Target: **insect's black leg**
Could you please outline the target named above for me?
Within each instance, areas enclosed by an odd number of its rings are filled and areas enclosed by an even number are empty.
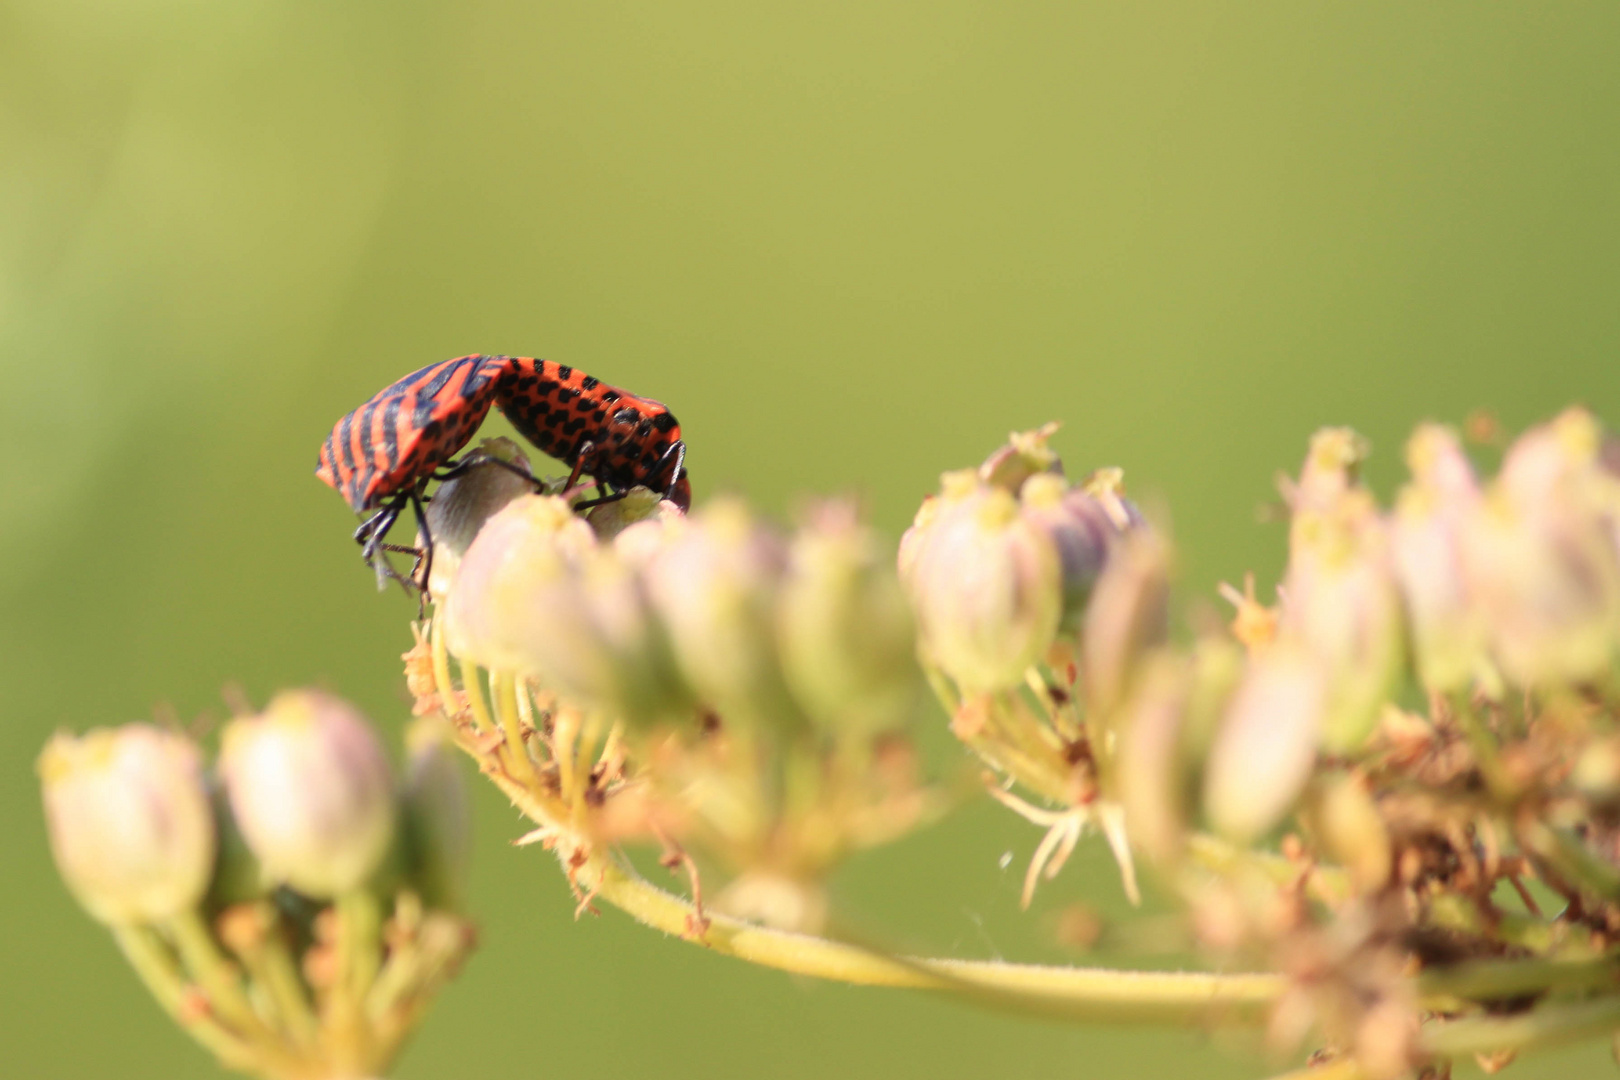
[[[684,440],[678,440],[666,449],[654,471],[654,475],[661,471],[664,463],[673,457],[673,466],[671,470],[669,482],[664,491],[663,498],[672,500],[676,487],[684,472],[684,459],[686,455],[686,445]]]
[[[362,547],[362,557],[368,564],[372,564],[382,543],[383,539],[396,521],[405,504],[402,499],[396,498],[385,505],[361,524],[354,534],[354,538]]]
[[[432,478],[439,481],[444,481],[456,478],[478,465],[491,464],[502,468],[537,486],[541,483],[530,471],[520,464],[487,454],[472,454],[455,461],[447,462],[445,466],[433,474]]]
[[[572,504],[572,510],[581,510],[605,504],[620,501],[628,495],[628,488],[602,496]]]
[[[574,463],[569,477],[564,489],[565,493],[573,488],[587,467],[587,462],[595,457],[597,450],[596,444],[589,440],[585,440],[579,446],[574,456]]]
[[[393,499],[364,523],[356,532],[356,538],[362,545],[362,559],[375,570],[380,590],[384,587],[388,578],[398,580],[405,584],[404,580],[387,560],[386,551],[395,546],[384,543],[387,534],[408,502],[408,495],[402,494]]]
[[[398,511],[390,505],[385,505],[362,522],[353,534],[353,540],[365,547],[381,521],[391,513],[397,516]],[[392,524],[392,518],[382,526],[382,532],[386,533],[388,529]]]
[[[419,618],[424,617],[434,553],[434,545],[422,499],[422,489],[426,482],[425,480],[410,491],[409,498],[417,521],[423,547],[419,551],[419,563],[411,576],[416,579],[419,598]]]

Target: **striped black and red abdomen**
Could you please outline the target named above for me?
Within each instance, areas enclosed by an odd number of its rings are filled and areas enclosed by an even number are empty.
[[[321,448],[316,475],[339,492],[355,512],[371,509],[390,496],[411,487],[456,454],[469,441],[491,407],[511,359],[503,356],[469,355],[433,364],[403,377],[339,420]]]
[[[662,403],[627,392],[573,368],[537,358],[509,357],[496,398],[497,407],[523,436],[548,455],[570,464],[578,464],[580,452],[588,442],[593,448],[586,470],[602,481],[622,489],[640,485],[659,491],[670,491],[683,508],[690,503],[690,491],[675,448],[682,440],[680,424]]]

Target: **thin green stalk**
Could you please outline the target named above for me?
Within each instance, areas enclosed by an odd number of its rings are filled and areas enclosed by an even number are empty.
[[[1620,899],[1620,870],[1595,856],[1576,838],[1539,820],[1528,820],[1519,829],[1521,842],[1547,863],[1570,883],[1606,900]]]
[[[1480,1001],[1514,997],[1547,991],[1610,990],[1620,986],[1620,968],[1612,955],[1593,959],[1574,961],[1535,958],[1479,961],[1425,970],[1417,979],[1420,991],[1427,997],[1447,996],[1465,1001]]]
[[[113,927],[114,935],[124,955],[143,983],[168,1015],[184,1030],[228,1067],[245,1070],[256,1060],[249,1044],[218,1023],[207,1010],[186,1008],[187,983],[167,948],[149,928],[137,926]]]
[[[1255,1020],[1282,992],[1287,980],[1271,974],[1220,974],[1189,972],[1142,972],[891,956],[833,940],[766,928],[710,913],[710,924],[700,943],[718,953],[789,972],[849,983],[951,992],[987,1005],[1084,1022],[1178,1023],[1214,1018]],[[647,926],[685,937],[696,911],[686,902],[654,887],[621,863],[594,855],[577,876],[601,898]]]
[[[537,781],[536,773],[524,739],[516,699],[516,683],[513,675],[507,672],[491,672],[491,689],[498,715],[500,727],[505,736],[508,766],[520,780],[530,783]]]
[[[258,976],[277,1003],[291,1037],[301,1046],[313,1048],[318,1040],[318,1027],[311,1001],[287,943],[281,933],[278,916],[274,916],[274,905],[267,905],[275,921],[270,922],[260,950],[262,973]]]
[[[370,1027],[364,1012],[364,1002],[375,980],[380,961],[379,946],[380,915],[376,899],[358,888],[338,896],[335,901],[337,962],[334,980],[326,1001],[322,1026],[328,1060],[337,1066],[358,1073],[368,1070],[373,1054]]]
[[[183,963],[205,992],[211,1008],[232,1027],[257,1044],[277,1045],[280,1039],[253,1008],[243,988],[238,972],[221,950],[199,913],[193,908],[169,920],[167,925]]]
[[[483,695],[479,677],[480,668],[468,661],[460,661],[462,687],[468,698],[476,727],[480,734],[498,730],[497,726]]]
[[[1620,997],[1606,997],[1574,1004],[1540,1007],[1528,1012],[1502,1017],[1474,1017],[1445,1021],[1434,1021],[1424,1026],[1420,1038],[1422,1049],[1438,1057],[1456,1057],[1476,1053],[1489,1053],[1511,1050],[1515,1051],[1551,1046],[1595,1035],[1606,1034],[1620,1029]]]

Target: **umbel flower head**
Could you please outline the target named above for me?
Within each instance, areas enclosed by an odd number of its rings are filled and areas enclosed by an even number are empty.
[[[473,944],[472,926],[459,912],[465,885],[470,817],[456,762],[427,720],[412,735],[403,804],[396,800],[388,763],[368,723],[347,704],[316,691],[279,694],[262,714],[233,721],[225,733],[221,769],[228,798],[212,799],[200,749],[185,735],[142,724],[53,737],[40,758],[40,773],[52,846],[66,882],[94,917],[107,923],[136,972],[178,1023],[227,1066],[276,1080],[379,1076]],[[391,848],[398,854],[393,873],[378,872]]]
[[[85,908],[99,920],[113,925],[162,921],[192,908],[205,894],[213,870],[217,839],[197,748],[187,739],[145,723],[110,729],[97,729],[78,737],[61,732],[50,740],[38,762],[52,851],[62,875]]]
[[[739,500],[717,499],[690,516],[652,493],[636,489],[582,513],[564,498],[524,494],[490,517],[468,546],[427,638],[411,656],[412,686],[421,709],[444,710],[459,743],[479,758],[481,768],[514,787],[539,828],[526,839],[558,846],[577,867],[603,844],[654,839],[682,860],[688,842],[739,876],[793,883],[787,891],[813,897],[824,874],[850,851],[893,839],[936,812],[939,800],[922,790],[906,765],[904,727],[918,682],[911,614],[888,557],[848,503],[823,503],[791,536],[753,515]],[[449,683],[451,657],[463,664],[460,687]]]

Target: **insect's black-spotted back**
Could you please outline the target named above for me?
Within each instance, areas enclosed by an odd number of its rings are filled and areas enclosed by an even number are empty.
[[[689,486],[677,478],[682,441],[680,424],[663,404],[602,382],[571,367],[536,358],[512,357],[500,383],[496,405],[519,432],[548,455],[573,465],[580,464],[580,451],[589,444],[593,448],[586,470],[600,480],[622,489],[640,484],[661,491],[674,489],[689,504]]]

